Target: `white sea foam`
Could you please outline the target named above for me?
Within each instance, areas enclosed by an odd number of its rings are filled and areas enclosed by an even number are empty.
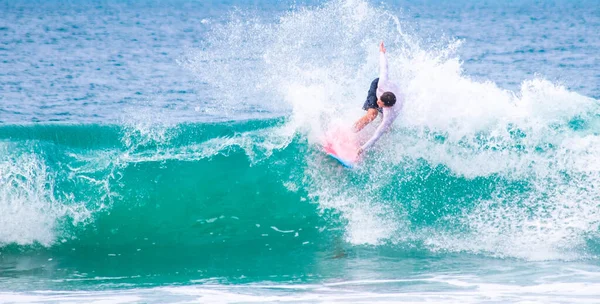
[[[53,174],[49,172],[43,160],[35,154],[23,151],[9,143],[0,145],[0,215],[0,246],[13,243],[21,245],[30,245],[36,243],[46,246],[55,243],[57,236],[68,237],[68,233],[63,233],[59,224],[62,220],[68,219],[75,225],[85,221],[90,217],[90,213],[84,205],[75,201],[69,196],[57,196],[54,190],[54,181]]]
[[[79,303],[83,302],[96,303],[195,303],[199,302],[214,303],[377,303],[496,303],[500,302],[537,303],[596,303],[599,285],[595,283],[573,282],[568,283],[538,282],[527,284],[503,283],[483,283],[474,278],[463,276],[434,276],[396,280],[364,280],[346,281],[318,284],[283,284],[263,283],[230,285],[222,285],[204,282],[194,286],[179,286],[127,289],[117,289],[102,291],[39,291],[23,293],[11,292],[0,293],[3,300],[12,303]],[[432,292],[413,289],[426,288],[430,289],[434,286],[443,290]],[[411,290],[405,290],[406,284],[410,284]]]

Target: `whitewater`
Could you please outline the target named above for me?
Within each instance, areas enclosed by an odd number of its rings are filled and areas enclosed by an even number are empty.
[[[598,60],[600,9],[588,1],[480,3],[473,1],[418,3],[377,3],[360,0],[347,0],[262,3],[247,1],[98,2],[82,1],[35,4],[24,1],[0,1],[0,210],[0,303],[64,302],[157,303],[373,302],[506,303],[595,303],[600,296],[600,206],[600,162]],[[371,81],[378,74],[378,42],[386,42],[390,75],[400,86],[406,100],[392,131],[385,135],[354,170],[345,169],[323,154],[320,141],[329,129],[350,125],[364,113],[361,108]],[[360,134],[365,141],[374,125]]]

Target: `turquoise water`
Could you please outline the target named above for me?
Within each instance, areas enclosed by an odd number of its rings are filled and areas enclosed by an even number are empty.
[[[310,302],[595,303],[600,295],[598,180],[600,73],[598,57],[600,8],[594,1],[506,2],[497,3],[424,1],[417,3],[377,3],[355,0],[325,2],[179,1],[47,1],[0,1],[0,302],[219,303]],[[320,151],[320,139],[329,128],[351,124],[360,114],[367,87],[377,72],[377,42],[386,40],[391,72],[406,94],[406,104],[395,126],[355,170],[344,169]]]

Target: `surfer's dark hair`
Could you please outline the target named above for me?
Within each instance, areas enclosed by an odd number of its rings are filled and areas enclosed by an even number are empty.
[[[393,106],[396,102],[396,97],[394,93],[390,92],[385,92],[380,96],[380,100],[382,101],[385,106],[389,107]]]

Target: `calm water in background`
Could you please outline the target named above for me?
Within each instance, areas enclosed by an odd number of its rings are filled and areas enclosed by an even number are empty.
[[[596,302],[600,295],[598,209],[600,169],[595,160],[600,147],[597,100],[600,96],[600,4],[596,1],[428,1],[389,3],[362,1],[81,1],[0,1],[0,302],[263,302],[540,302]],[[388,45],[392,73],[406,93],[405,113],[395,129],[358,171],[342,170],[318,152],[318,136],[341,116],[346,123],[358,117],[369,81],[377,74],[377,41],[384,39]]]
[[[16,123],[46,121],[103,122],[119,120],[123,108],[131,104],[144,107],[174,109],[168,113],[182,120],[235,119],[235,115],[223,116],[218,107],[218,94],[177,63],[189,51],[200,46],[205,36],[217,23],[228,22],[228,15],[235,10],[249,10],[269,20],[302,5],[284,1],[143,1],[139,2],[119,1],[98,2],[90,1],[63,2],[59,1],[3,1],[1,13],[2,61],[2,122]],[[523,80],[530,79],[537,73],[550,80],[562,83],[574,91],[595,98],[600,96],[598,67],[600,63],[596,52],[600,39],[597,34],[599,8],[595,1],[552,1],[546,2],[524,1],[504,1],[497,3],[425,1],[416,3],[384,4],[390,12],[397,15],[428,44],[435,44],[443,37],[463,39],[464,43],[458,51],[466,74],[478,80],[490,80],[505,88],[517,90]],[[306,5],[317,5],[321,2],[310,2]],[[200,106],[203,112],[193,111]],[[252,114],[253,109],[243,109]]]

